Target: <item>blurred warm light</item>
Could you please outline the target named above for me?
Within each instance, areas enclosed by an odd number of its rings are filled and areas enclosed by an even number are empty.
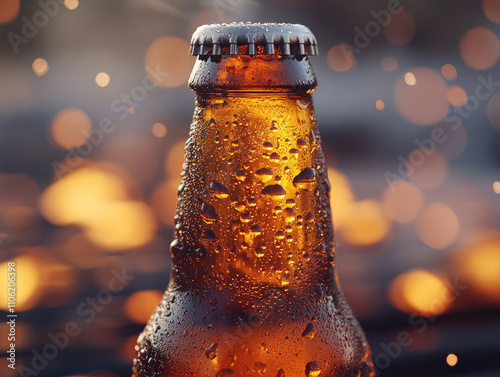
[[[424,203],[424,196],[420,189],[411,183],[404,181],[398,181],[393,183],[384,190],[382,197],[382,205],[384,212],[390,219],[400,223],[409,223],[415,219],[421,211]]]
[[[26,349],[32,344],[33,340],[33,334],[35,333],[36,329],[29,325],[20,321],[16,322],[15,332],[16,350]],[[5,351],[10,349],[10,342],[7,335],[10,329],[10,325],[6,322],[0,324],[0,334],[3,334],[0,337],[0,349],[5,350]],[[16,373],[17,377],[19,375]],[[5,377],[7,376],[1,375]]]
[[[392,225],[385,215],[381,205],[375,200],[368,199],[368,200],[359,201],[351,204],[351,215],[345,218],[342,226],[340,230],[343,239],[350,244],[360,246],[366,246],[375,244],[383,240],[389,234]]]
[[[135,335],[130,336],[125,340],[127,341],[123,342],[120,348],[120,352],[123,359],[128,361],[134,359],[136,354],[135,347],[137,345],[137,341],[139,334],[135,334]]]
[[[432,189],[438,187],[444,183],[446,179],[448,171],[448,163],[440,152],[430,150],[426,145],[422,148],[418,148],[411,152],[406,160],[406,170],[411,181],[422,189]]]
[[[493,184],[493,190],[496,194],[500,194],[500,181],[495,181]]]
[[[494,66],[497,62],[500,56],[500,42],[497,36],[490,30],[483,27],[476,27],[467,31],[460,40],[459,49],[461,56],[466,65],[473,69],[480,70],[485,70]]]
[[[330,199],[331,208],[333,221],[336,229],[340,229],[343,225],[347,218],[352,216],[351,206],[355,198],[348,178],[341,172],[331,167],[328,167],[328,179],[331,184]]]
[[[153,239],[156,231],[156,224],[152,210],[143,202],[131,201],[124,181],[118,176],[98,165],[90,165],[68,174],[45,190],[40,199],[40,210],[47,219],[57,225],[78,225],[86,230],[86,236],[96,244],[108,250],[116,250],[137,247],[147,244]]]
[[[444,277],[439,273],[421,269],[412,269],[398,276],[390,282],[389,293],[389,297],[390,301],[396,308],[409,314],[414,313],[424,316],[433,316],[441,314],[449,308],[450,304],[450,298],[452,293],[447,285]]]
[[[446,96],[447,86],[444,80],[440,74],[434,70],[427,68],[414,68],[399,78],[394,89],[394,99],[395,105],[398,111],[404,118],[413,123],[419,125],[431,125],[440,121],[448,109],[448,102]]]
[[[121,202],[108,203],[105,205],[101,205],[98,215],[94,218],[92,222],[86,224],[87,231],[86,234],[89,239],[99,246],[109,250],[118,250],[142,246],[152,241],[156,233],[157,226],[155,221],[153,212],[148,205],[140,202],[132,201],[123,201]]]
[[[496,131],[500,132],[500,93],[495,93],[491,98],[488,104],[487,109],[487,116],[490,123]]]
[[[9,23],[16,19],[19,13],[20,7],[20,0],[0,0],[0,25]]]
[[[500,24],[500,3],[496,0],[482,0],[482,7],[485,14],[488,19],[495,23]]]
[[[166,224],[172,226],[174,223],[174,217],[176,210],[177,201],[175,200],[180,182],[180,174],[177,179],[173,179],[167,180],[158,185],[153,191],[151,195],[150,202],[151,206],[161,220]]]
[[[101,72],[96,75],[95,80],[96,84],[100,87],[107,87],[110,82],[110,77],[107,73],[103,72]]]
[[[465,242],[454,255],[456,268],[459,275],[477,291],[487,298],[500,303],[500,233],[497,231],[485,231],[475,235]]]
[[[460,227],[458,219],[455,213],[444,203],[437,202],[432,204],[425,208],[418,220],[416,225],[416,229],[418,234],[424,243],[433,248],[438,249],[444,249],[452,244],[458,236]]]
[[[134,113],[135,115],[135,109],[133,107],[129,107],[128,112],[129,110],[129,113],[133,115]]]
[[[145,56],[145,63],[146,71],[151,81],[157,84],[161,87],[168,88],[178,87],[186,83],[189,77],[195,58],[188,55],[189,47],[189,43],[181,38],[170,36],[164,36],[156,39],[149,47]]]
[[[464,106],[466,103],[468,98],[466,93],[464,89],[459,86],[451,86],[447,91],[446,95],[449,102],[451,104],[455,106]]]
[[[376,102],[376,106],[377,110],[383,110],[385,107],[385,103],[381,100],[377,100]]]
[[[73,10],[77,8],[78,8],[79,4],[79,0],[64,0],[64,4],[67,9],[69,10]]]
[[[180,176],[183,169],[182,166],[184,159],[184,149],[186,144],[186,140],[178,140],[173,146],[169,148],[169,151],[166,158],[165,165],[165,176],[172,179],[179,180],[180,184]]]
[[[58,112],[54,118],[51,125],[51,136],[54,142],[60,147],[68,149],[77,148],[86,142],[91,132],[92,126],[90,119],[84,111],[76,108],[67,108]]]
[[[392,44],[400,46],[405,45],[410,42],[413,37],[415,33],[416,27],[415,22],[412,15],[406,11],[402,11],[395,14],[391,14],[389,21],[384,27],[384,34],[387,40]]]
[[[100,259],[105,252],[99,248],[86,237],[85,232],[80,232],[70,237],[66,235],[58,249],[64,260],[71,264],[83,269],[92,268],[98,266]]]
[[[406,74],[405,72],[404,79],[405,83],[410,86],[415,86],[416,84],[416,79],[415,75],[411,72],[407,72]]]
[[[34,208],[26,206],[11,206],[5,211],[4,218],[4,223],[9,230],[20,229],[24,228],[30,225],[36,217],[36,212]]]
[[[166,126],[161,123],[155,123],[152,127],[152,132],[156,138],[161,138],[167,135],[167,130]]]
[[[125,305],[125,312],[128,318],[132,319],[131,320],[140,324],[145,324],[149,319],[153,313],[156,307],[160,302],[164,292],[153,290],[147,290],[134,293],[127,298]]]
[[[17,286],[15,298],[15,311],[23,311],[28,310],[36,306],[40,297],[40,288],[39,284],[40,278],[40,268],[35,258],[28,255],[22,255],[18,257],[2,263],[0,265],[1,286],[5,288],[0,291],[0,310],[8,311],[8,292],[6,288],[8,285],[8,263],[14,260],[15,264]]]
[[[122,135],[116,135],[101,146],[97,153],[97,159],[111,162],[125,169],[135,183],[142,186],[151,182],[154,178],[160,163],[160,155],[157,144],[150,136],[144,133],[135,133],[129,132]]]
[[[450,354],[446,357],[446,361],[448,365],[453,367],[454,366],[457,364],[458,360],[457,356],[454,354]]]
[[[381,61],[381,65],[382,69],[389,72],[389,71],[393,71],[397,69],[398,67],[398,63],[397,59],[391,56],[387,56],[389,57],[384,57]]]
[[[327,62],[330,68],[335,71],[340,72],[344,72],[353,69],[356,63],[356,59],[353,53],[349,47],[343,44],[339,44],[332,47],[329,51],[327,55]]]
[[[32,64],[32,68],[34,72],[37,76],[42,76],[44,75],[48,72],[49,68],[48,61],[42,58],[38,58],[34,60]]]
[[[444,78],[448,80],[453,80],[457,78],[457,71],[455,67],[451,64],[446,64],[441,67],[441,73]]]

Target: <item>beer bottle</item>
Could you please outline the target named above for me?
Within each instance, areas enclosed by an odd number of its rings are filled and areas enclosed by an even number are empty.
[[[133,370],[133,376],[197,377],[264,376],[280,377],[319,376],[329,377],[374,376],[369,346],[341,291],[335,272],[335,248],[329,200],[330,188],[311,95],[318,84],[307,55],[317,55],[317,42],[309,29],[301,25],[233,23],[200,26],[193,35],[190,53],[198,56],[188,84],[196,94],[196,106],[188,140],[175,217],[175,237],[171,245],[172,269],[168,289],[139,339]]]

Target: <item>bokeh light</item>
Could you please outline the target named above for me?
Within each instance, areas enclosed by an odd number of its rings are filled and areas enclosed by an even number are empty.
[[[384,109],[385,108],[385,104],[384,101],[380,100],[377,100],[376,103],[376,107],[378,111],[379,109],[379,111]]]
[[[155,137],[160,138],[161,138],[167,135],[167,129],[165,125],[161,123],[155,123],[152,127],[152,132]]]
[[[194,62],[194,57],[188,55],[189,49],[189,43],[181,38],[170,36],[163,36],[154,40],[148,48],[145,57],[145,65],[146,71],[151,81],[164,88],[172,88],[184,85],[187,81],[191,72]]]
[[[460,226],[457,216],[449,206],[443,203],[437,202],[426,207],[418,220],[416,226],[417,232],[423,242],[429,246],[436,249],[444,249],[451,245],[456,239],[459,233]]]
[[[470,236],[467,240],[454,255],[454,264],[460,277],[473,287],[479,293],[484,297],[500,304],[500,233],[497,231],[488,231],[486,230]]]
[[[64,0],[64,6],[69,10],[73,10],[77,8],[78,8],[79,4],[79,0]]]
[[[413,123],[419,125],[431,125],[437,123],[442,119],[448,108],[448,101],[446,97],[447,86],[444,80],[440,74],[434,70],[427,68],[414,68],[399,78],[394,89],[394,102],[397,110],[404,118]]]
[[[451,302],[450,297],[452,292],[450,290],[443,275],[439,273],[422,269],[413,269],[403,273],[391,281],[389,288],[389,299],[393,306],[400,310],[409,314],[414,313],[424,316],[434,316],[444,313],[449,307]]]
[[[402,46],[408,44],[411,40],[415,34],[416,28],[415,22],[413,17],[408,11],[402,11],[391,15],[389,20],[384,27],[384,34],[387,40],[391,43],[398,46]]]
[[[467,31],[462,37],[460,41],[459,48],[460,54],[466,65],[473,69],[480,70],[485,70],[494,66],[497,62],[500,56],[500,42],[497,36],[490,30],[483,27],[476,27]]]
[[[493,190],[496,194],[500,194],[500,181],[495,181],[493,184]]]
[[[449,354],[448,356],[447,354],[446,360],[447,364],[452,367],[456,365],[458,361],[458,359],[456,355],[454,354]]]
[[[16,19],[19,13],[20,7],[20,0],[0,0],[0,25],[9,23]]]
[[[482,7],[485,14],[488,19],[495,23],[500,24],[500,3],[496,0],[482,0]]]
[[[455,80],[457,77],[457,71],[453,64],[446,64],[441,67],[441,73],[443,77],[447,80]]]
[[[40,266],[34,258],[28,255],[22,255],[18,257],[0,264],[1,285],[4,287],[8,287],[8,263],[13,261],[15,264],[16,278],[20,289],[16,289],[15,311],[23,311],[28,310],[36,306],[40,298]],[[0,290],[0,309],[6,311],[8,310],[8,298],[7,293],[7,288]],[[18,283],[22,280],[22,286]]]
[[[487,116],[490,123],[496,131],[500,132],[500,93],[495,93],[491,98],[488,104],[487,109]]]
[[[343,44],[339,44],[334,46],[328,51],[327,58],[327,62],[330,68],[335,71],[340,72],[345,72],[350,70],[354,68],[356,63],[356,59],[353,53],[349,47]]]
[[[337,230],[341,229],[346,220],[353,215],[352,212],[351,207],[354,202],[355,197],[352,191],[350,182],[346,175],[332,167],[328,167],[328,178],[331,183],[330,200],[333,221]]]
[[[382,197],[382,206],[386,215],[392,220],[401,223],[409,223],[415,219],[421,211],[423,207],[425,198],[421,190],[410,182],[404,181],[398,181],[393,183],[384,190]]]
[[[110,81],[110,77],[107,73],[103,72],[101,72],[96,75],[95,80],[96,84],[100,87],[105,87],[109,85]]]
[[[58,112],[52,121],[50,131],[52,139],[56,144],[58,146],[67,149],[77,148],[86,142],[91,132],[92,126],[90,119],[86,113],[80,109],[76,108],[67,108]]]
[[[399,66],[398,61],[395,57],[389,56],[385,57],[381,60],[381,65],[382,69],[389,72],[392,71],[396,70],[398,67]]]
[[[127,298],[125,305],[125,312],[128,318],[129,318],[133,321],[141,324],[145,324],[149,319],[153,313],[156,307],[160,302],[164,292],[153,290],[147,290],[134,293]]]
[[[446,95],[449,102],[451,104],[455,106],[464,106],[466,103],[468,98],[466,93],[464,89],[459,86],[454,85],[456,86],[452,86],[447,90]]]
[[[351,216],[346,217],[343,222],[340,232],[342,239],[353,245],[360,246],[367,246],[375,244],[382,241],[389,233],[391,229],[391,223],[387,218],[380,203],[375,200],[369,199],[351,203]]]
[[[448,123],[444,123],[439,126],[443,131],[447,138],[442,142],[437,144],[437,149],[441,154],[444,157],[448,160],[452,160],[457,158],[462,155],[465,150],[467,146],[468,140],[468,134],[467,130],[465,126],[461,124]]]
[[[42,58],[38,58],[34,60],[32,64],[32,68],[34,72],[37,76],[41,76],[45,75],[48,71],[49,70],[49,66],[48,61]]]
[[[442,185],[446,179],[448,171],[448,163],[441,153],[436,150],[433,150],[429,145],[425,145],[421,148],[418,148],[410,153],[406,161],[406,170],[411,181],[419,187],[425,189],[433,189]]]

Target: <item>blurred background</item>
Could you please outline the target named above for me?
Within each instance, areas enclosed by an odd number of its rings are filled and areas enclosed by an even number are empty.
[[[383,376],[427,376],[500,377],[500,151],[500,1],[402,1],[194,0],[114,0],[102,1],[52,0],[30,1],[0,0],[0,265],[2,286],[6,287],[7,261],[16,261],[18,278],[16,344],[17,371],[7,368],[7,360],[1,359],[1,376],[130,376],[135,341],[167,286],[170,266],[169,245],[172,238],[172,226],[185,142],[194,108],[194,95],[186,86],[195,59],[187,55],[191,33],[201,24],[235,21],[290,22],[308,25],[319,41],[320,55],[311,58],[319,83],[314,99],[332,184],[332,205],[338,245],[338,274],[348,301],[367,334],[377,369]],[[0,322],[0,346],[3,358],[8,347],[6,319]],[[7,291],[2,288],[0,299],[1,318],[7,318]]]

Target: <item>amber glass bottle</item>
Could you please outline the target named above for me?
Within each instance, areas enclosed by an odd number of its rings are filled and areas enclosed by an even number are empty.
[[[330,189],[311,96],[317,82],[307,55],[317,54],[316,40],[307,27],[286,24],[229,24],[201,26],[193,35],[190,52],[198,57],[188,85],[196,92],[196,107],[188,141],[175,219],[175,238],[171,246],[172,270],[168,289],[138,341],[137,354],[134,364],[134,376],[196,377],[257,376],[287,377],[320,376],[328,377],[373,376],[369,349],[362,331],[344,299],[336,278],[334,236],[330,211],[329,194]]]

